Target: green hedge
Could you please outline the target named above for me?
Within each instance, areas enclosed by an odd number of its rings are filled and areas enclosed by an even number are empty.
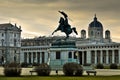
[[[44,63],[40,64],[40,65],[35,67],[35,71],[37,71],[37,75],[40,76],[49,76],[51,71],[51,70],[50,66],[45,63]]]
[[[118,69],[118,68],[117,64],[110,64],[110,69]]]
[[[82,76],[83,72],[83,68],[78,64],[73,62],[71,63],[67,63],[63,65],[63,71],[66,76]]]
[[[4,66],[4,75],[7,76],[20,76],[21,72],[21,68],[19,64],[15,63],[11,63]]]
[[[96,68],[99,69],[103,69],[104,67],[104,65],[99,63],[99,64],[96,65]]]

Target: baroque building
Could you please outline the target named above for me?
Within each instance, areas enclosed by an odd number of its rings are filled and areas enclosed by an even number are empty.
[[[6,23],[4,24],[0,24],[0,64],[8,63],[15,62],[19,63],[20,61],[20,57],[21,43],[21,27],[18,28],[15,23],[15,25],[13,25],[10,23]]]
[[[70,37],[65,41],[76,42],[74,43],[76,44],[72,43],[72,48],[71,46],[70,48],[71,44],[67,43],[63,44],[64,42],[56,45],[55,41],[64,40],[65,37],[56,36],[50,37],[44,37],[46,36],[30,39],[22,39],[22,46],[20,58],[21,64],[22,62],[33,63],[50,63],[50,65],[59,66],[60,66],[67,62],[77,62],[82,65],[85,64],[91,64],[95,65],[99,63],[101,63],[105,65],[108,65],[112,63],[120,64],[120,43],[112,42],[111,35],[110,31],[106,29],[104,33],[104,28],[101,22],[97,19],[96,15],[95,14],[93,21],[89,24],[88,29],[88,38],[86,35],[86,30],[81,30],[81,37]],[[105,37],[102,35],[105,34]]]

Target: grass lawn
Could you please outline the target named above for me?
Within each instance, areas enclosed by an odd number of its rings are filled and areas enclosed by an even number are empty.
[[[0,76],[0,80],[120,80],[120,75],[118,76],[89,76],[75,77],[61,76],[48,76],[44,77],[42,76],[43,77],[39,76],[28,76],[14,77],[10,77]]]

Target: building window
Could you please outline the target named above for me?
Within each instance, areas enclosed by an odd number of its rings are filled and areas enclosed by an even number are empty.
[[[97,51],[97,63],[100,63],[100,58],[101,54],[100,56],[100,51]]]
[[[14,45],[15,47],[17,42],[15,38],[14,40]]]
[[[91,36],[93,36],[93,31],[91,31]]]
[[[106,63],[106,51],[105,50],[101,51],[103,52],[103,63]]]
[[[3,64],[4,62],[4,56],[0,56],[2,57],[0,58],[1,62],[0,63]]]
[[[13,52],[16,53],[16,50]]]
[[[98,36],[100,35],[100,32],[97,32]]]
[[[2,42],[2,46],[4,46],[4,39],[2,39],[1,42]]]
[[[37,63],[40,63],[40,52],[37,52]]]
[[[119,62],[119,57],[118,50],[114,50],[114,59],[115,61],[114,62],[118,64]]]
[[[43,51],[42,54],[42,63],[46,62],[44,61],[45,57],[45,53]]]
[[[72,52],[69,52],[68,54],[68,58],[72,58]]]
[[[4,52],[4,50],[2,50],[2,55]]]
[[[60,59],[60,51],[57,51],[56,54],[56,59]]]
[[[87,55],[87,51],[84,51],[84,64],[88,63],[87,62],[87,57],[86,59]]]
[[[16,62],[16,57],[18,56],[14,55],[14,62]]]
[[[94,64],[95,62],[95,51],[91,51],[91,63]]]
[[[14,34],[14,37],[16,37],[16,34]]]
[[[4,33],[2,33],[2,37],[4,37]]]
[[[109,63],[112,63],[112,50],[108,50],[108,51]]]
[[[29,62],[31,65],[31,53],[29,51]]]

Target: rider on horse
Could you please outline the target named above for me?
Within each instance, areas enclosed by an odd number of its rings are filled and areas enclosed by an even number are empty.
[[[61,17],[60,18],[59,24],[60,23],[58,27],[52,34],[53,36],[54,32],[55,32],[59,30],[61,30],[61,32],[66,32],[64,33],[68,36],[66,37],[69,37],[69,34],[73,32],[72,31],[73,29],[76,34],[77,34],[76,28],[71,28],[71,24],[70,26],[68,22],[68,18],[67,14],[62,11],[59,11],[64,17],[65,18]]]

